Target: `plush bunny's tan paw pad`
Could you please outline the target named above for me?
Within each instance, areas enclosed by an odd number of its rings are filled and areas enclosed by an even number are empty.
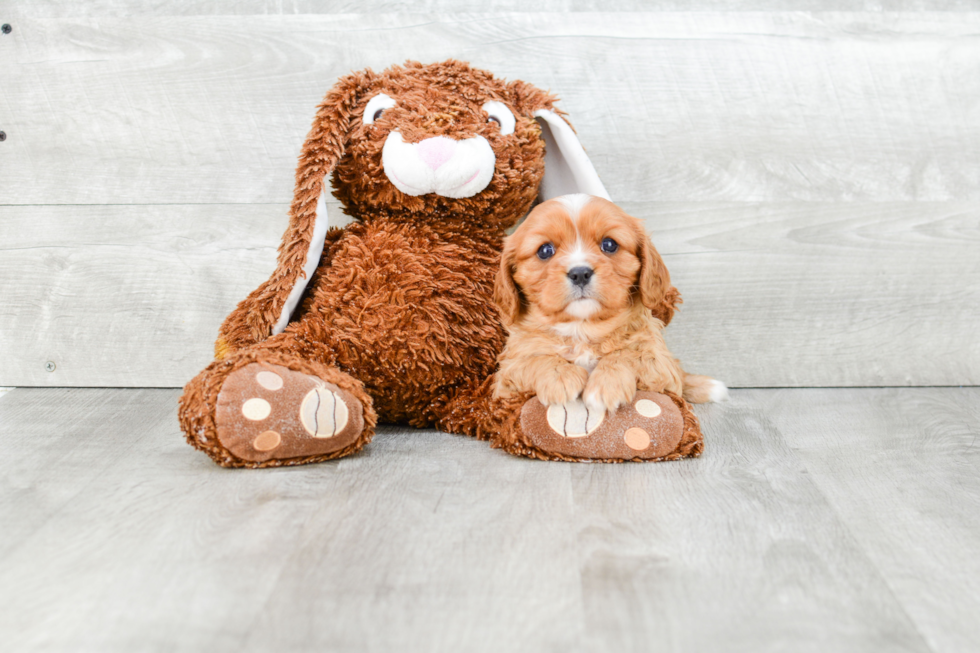
[[[219,394],[215,417],[218,439],[225,448],[243,460],[255,462],[331,453],[350,445],[361,433],[364,427],[362,405],[355,397],[331,383],[276,365],[251,363],[227,376]]]
[[[535,397],[524,404],[521,415],[521,430],[533,446],[547,453],[572,459],[603,460],[650,460],[662,458],[675,451],[684,434],[685,424],[681,410],[671,398],[659,393],[642,391],[637,393],[631,405],[622,407],[614,413],[590,411],[581,400],[562,405],[545,406]]]
[[[596,430],[602,423],[605,417],[605,410],[590,410],[580,399],[564,404],[556,404],[548,406],[545,415],[548,425],[552,431],[568,438],[578,438],[587,436]]]

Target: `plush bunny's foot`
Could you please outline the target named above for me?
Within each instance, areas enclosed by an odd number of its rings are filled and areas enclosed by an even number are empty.
[[[614,413],[591,410],[580,400],[561,405],[544,406],[536,397],[527,401],[521,410],[520,427],[523,443],[529,454],[556,460],[598,461],[611,462],[631,460],[640,461],[667,460],[701,454],[702,438],[697,420],[684,400],[674,396],[640,390],[630,405],[622,407]]]
[[[245,461],[260,463],[268,461],[329,454],[341,451],[356,441],[364,429],[363,406],[351,393],[311,375],[296,372],[282,366],[264,363],[251,363],[234,371],[225,380],[218,396],[215,418],[217,438],[230,453]]]

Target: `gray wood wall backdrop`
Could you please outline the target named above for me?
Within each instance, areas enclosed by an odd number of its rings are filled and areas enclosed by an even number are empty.
[[[271,271],[290,200],[296,157],[318,101],[338,75],[368,66],[378,69],[412,58],[428,62],[453,57],[557,92],[614,199],[645,219],[687,302],[667,338],[689,369],[716,375],[735,386],[959,385],[980,381],[980,2],[730,1],[619,3],[612,12],[606,3],[570,0],[529,3],[425,2],[154,2],[0,1],[0,21],[13,27],[0,41],[0,171],[0,386],[180,386],[209,361],[216,329],[224,315]]]

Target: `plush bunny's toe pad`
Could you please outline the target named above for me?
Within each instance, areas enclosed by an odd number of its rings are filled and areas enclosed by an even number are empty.
[[[563,405],[544,406],[536,397],[528,400],[522,408],[520,424],[523,435],[531,447],[559,460],[615,461],[620,460],[659,460],[699,454],[701,435],[689,406],[681,399],[654,392],[639,391],[630,406],[625,406],[613,413],[590,411],[580,399]],[[685,452],[678,452],[683,441]],[[695,441],[695,448],[688,447]]]
[[[255,462],[327,454],[343,449],[357,439],[364,427],[362,404],[354,396],[332,384],[278,365],[251,363],[235,371],[226,378],[219,394],[215,418],[218,439],[228,451],[246,461]]]

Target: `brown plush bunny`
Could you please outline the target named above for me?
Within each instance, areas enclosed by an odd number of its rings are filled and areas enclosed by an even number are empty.
[[[222,325],[215,349],[216,359],[186,386],[178,415],[188,441],[225,467],[257,467],[302,464],[354,454],[371,440],[378,420],[471,435],[518,454],[550,459],[665,459],[699,454],[702,440],[695,420],[684,400],[673,398],[682,417],[674,450],[620,453],[620,443],[593,442],[588,457],[551,449],[552,434],[524,433],[519,417],[527,395],[493,400],[492,379],[505,336],[492,297],[504,232],[529,211],[535,201],[574,192],[609,197],[574,133],[554,107],[555,97],[521,81],[507,83],[457,60],[429,65],[409,62],[377,74],[368,69],[340,78],[321,103],[299,159],[295,193],[275,272],[231,313]],[[337,198],[355,221],[343,229],[328,229],[324,198],[328,176]],[[667,323],[679,298],[672,287],[654,312]]]

